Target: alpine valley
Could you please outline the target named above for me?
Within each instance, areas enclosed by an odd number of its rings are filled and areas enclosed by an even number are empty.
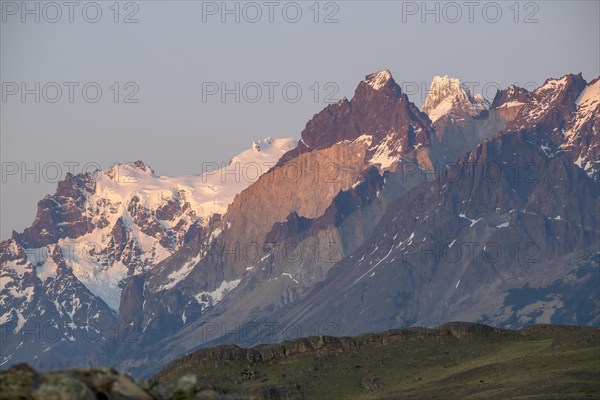
[[[480,323],[503,329],[520,329],[531,324],[600,325],[600,118],[600,78],[587,83],[580,73],[548,79],[534,91],[514,86],[498,91],[492,102],[470,92],[467,86],[452,77],[435,77],[422,110],[414,105],[386,69],[369,75],[358,84],[353,97],[329,105],[309,120],[299,139],[262,139],[224,165],[194,175],[178,177],[159,176],[141,160],[90,173],[66,176],[53,194],[41,199],[32,226],[1,243],[0,287],[1,367],[24,362],[42,370],[100,365],[111,366],[137,377],[149,377],[180,356],[199,349],[228,343],[246,347],[310,336],[348,336],[416,326],[433,327],[453,321]]]

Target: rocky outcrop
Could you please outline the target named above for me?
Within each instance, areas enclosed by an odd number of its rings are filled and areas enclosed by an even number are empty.
[[[128,376],[122,375],[111,369],[85,369],[57,372],[40,373],[25,364],[17,364],[5,371],[0,372],[0,387],[2,399],[47,399],[52,398],[93,400],[97,399],[150,400],[157,397],[151,395],[144,385],[134,381]]]
[[[76,369],[63,371],[39,372],[25,364],[17,364],[4,371],[0,371],[0,398],[4,400],[30,399],[35,400],[57,399],[100,400],[157,400],[184,399],[239,400],[244,399],[279,400],[283,399],[292,400],[304,398],[297,385],[266,386],[243,390],[226,390],[222,388],[200,382],[195,374],[191,373],[185,375],[174,381],[165,383],[151,383],[134,379],[113,369],[107,368],[98,368]]]
[[[13,231],[13,239],[25,247],[37,248],[56,242],[60,239],[67,237],[75,238],[91,231],[94,226],[85,209],[87,197],[95,191],[95,181],[92,174],[73,175],[69,173],[66,178],[58,183],[55,195],[49,195],[39,202],[36,216],[32,225],[20,234]],[[99,222],[101,226],[106,224],[106,220],[101,218]]]
[[[463,338],[484,337],[489,338],[509,336],[512,332],[484,325],[465,323],[449,323],[434,329],[423,328],[417,329],[399,329],[378,333],[367,334],[354,337],[314,336],[285,341],[277,344],[269,344],[259,345],[252,348],[244,348],[234,345],[224,345],[212,348],[199,350],[182,357],[165,367],[152,379],[157,382],[167,381],[179,371],[192,369],[195,365],[217,361],[229,361],[249,363],[249,364],[283,360],[287,358],[294,359],[307,354],[314,354],[324,358],[327,354],[346,353],[354,353],[368,346],[384,346],[393,342],[413,340],[437,340],[441,337],[454,338]]]

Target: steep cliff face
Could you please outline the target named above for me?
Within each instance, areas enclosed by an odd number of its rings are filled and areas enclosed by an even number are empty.
[[[531,100],[529,91],[523,88],[518,87],[513,84],[506,89],[498,91],[493,99],[491,107],[507,120],[510,121],[514,120],[522,106]]]
[[[565,136],[561,144],[561,148],[565,149],[576,164],[585,170],[588,175],[598,182],[600,179],[600,119],[596,117],[600,114],[600,78],[598,78],[588,84],[575,101],[576,109],[573,117],[567,124],[563,132]]]
[[[479,146],[458,162],[460,174],[417,187],[390,206],[380,226],[362,246],[331,269],[326,280],[296,305],[278,314],[283,320],[305,328],[314,324],[332,323],[342,328],[342,334],[360,332],[364,329],[377,330],[408,324],[432,325],[449,320],[464,319],[486,321],[505,326],[547,322],[597,324],[600,304],[591,294],[598,291],[597,243],[599,239],[597,185],[563,153],[548,155],[532,135],[515,133],[500,136]],[[586,303],[586,307],[577,307],[573,292]],[[412,207],[409,212],[403,207],[408,204]],[[495,169],[493,178],[489,171]]]
[[[59,182],[55,196],[47,196],[38,203],[38,208],[34,222],[20,234],[13,231],[13,238],[23,245],[30,248],[38,248],[51,243],[55,243],[60,239],[67,237],[79,237],[91,231],[94,225],[87,215],[83,206],[86,202],[89,195],[96,191],[96,181],[92,175],[84,174],[75,176],[68,174],[65,180]],[[100,216],[97,222],[99,226],[105,226],[107,221],[105,216]]]

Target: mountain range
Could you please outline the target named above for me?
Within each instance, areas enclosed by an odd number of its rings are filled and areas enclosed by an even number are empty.
[[[33,225],[0,244],[0,326],[2,333],[1,367],[25,361],[40,369],[93,365],[111,365],[137,376],[149,376],[179,356],[200,348],[231,342],[246,347],[311,335],[353,335],[411,326],[430,326],[461,320],[514,329],[541,323],[600,325],[600,230],[599,211],[600,147],[599,136],[600,78],[587,83],[579,73],[548,79],[533,92],[514,86],[499,91],[490,103],[454,78],[435,77],[422,110],[414,105],[386,69],[366,76],[358,85],[353,97],[330,105],[312,117],[298,139],[263,139],[224,165],[214,165],[196,176],[162,177],[141,161],[120,164],[92,173],[66,176],[54,194],[41,199]]]

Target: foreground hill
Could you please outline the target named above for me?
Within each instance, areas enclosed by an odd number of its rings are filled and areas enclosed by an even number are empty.
[[[581,399],[600,398],[600,328],[550,325],[534,325],[516,331],[499,329],[484,325],[458,322],[434,328],[410,328],[352,337],[315,336],[245,349],[230,344],[196,351],[171,363],[148,382],[136,381],[113,370],[103,369],[83,369],[60,372],[39,373],[22,364],[0,373],[0,399],[30,398],[49,398],[122,399],[210,399],[339,399],[401,398],[406,399],[479,399],[540,398]]]

